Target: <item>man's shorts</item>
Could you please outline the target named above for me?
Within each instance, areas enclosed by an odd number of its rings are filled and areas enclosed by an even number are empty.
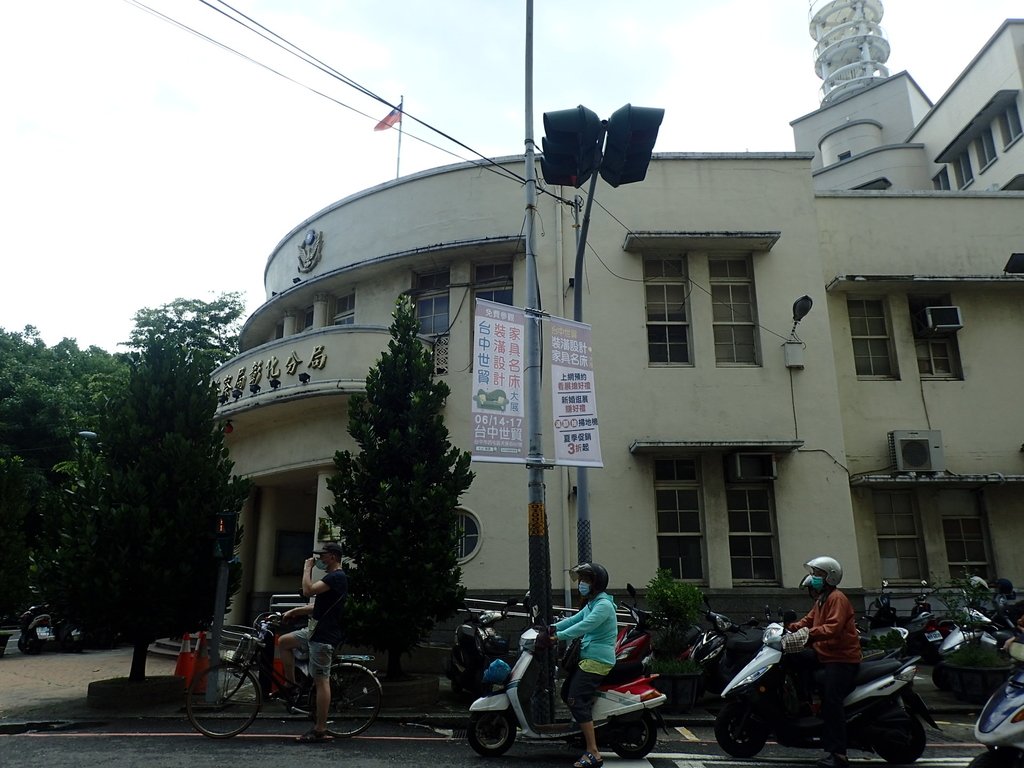
[[[300,641],[301,647],[308,651],[310,672],[312,677],[329,677],[334,651],[334,645],[327,643],[322,643],[309,640],[310,631],[307,627],[293,633]]]

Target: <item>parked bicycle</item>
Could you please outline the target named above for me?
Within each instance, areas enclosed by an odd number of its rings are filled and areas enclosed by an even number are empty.
[[[212,738],[229,738],[243,732],[255,721],[271,689],[284,690],[288,684],[281,673],[273,667],[274,633],[281,623],[281,614],[262,614],[254,623],[255,633],[243,633],[236,648],[220,654],[221,658],[194,674],[186,695],[186,713],[191,724],[201,733]],[[364,732],[377,718],[381,705],[382,689],[375,673],[361,663],[374,660],[372,656],[336,653],[330,671],[331,697],[327,733],[336,738],[349,738]],[[296,659],[296,689],[289,697],[272,694],[269,698],[282,704],[289,713],[315,718],[316,694],[305,660]]]

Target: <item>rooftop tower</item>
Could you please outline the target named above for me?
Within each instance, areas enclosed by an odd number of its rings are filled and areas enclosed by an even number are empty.
[[[890,75],[885,65],[890,53],[890,46],[879,23],[883,15],[882,0],[809,0],[809,29],[811,37],[816,41],[815,54],[815,72],[822,79],[821,102],[824,105]]]

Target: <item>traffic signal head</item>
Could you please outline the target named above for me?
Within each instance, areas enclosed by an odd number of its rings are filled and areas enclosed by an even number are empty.
[[[601,160],[600,145],[602,122],[596,113],[580,105],[576,108],[543,113],[543,120],[545,135],[542,140],[543,155],[541,161],[542,176],[547,184],[581,187],[596,171]]]
[[[602,178],[613,187],[640,181],[645,178],[664,113],[664,109],[635,107],[628,104],[615,111],[607,122],[607,136],[600,171]]]
[[[227,560],[233,557],[238,516],[238,513],[223,513],[214,515],[215,556]]]

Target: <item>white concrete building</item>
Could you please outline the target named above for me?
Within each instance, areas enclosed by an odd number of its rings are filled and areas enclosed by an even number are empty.
[[[874,586],[884,577],[907,585],[965,570],[1024,579],[1019,543],[1024,537],[1024,413],[1013,403],[1014,384],[1024,376],[1024,276],[1003,269],[1024,247],[1024,193],[1012,191],[1021,172],[1019,115],[1024,22],[1007,22],[934,108],[905,72],[889,78],[875,72],[794,123],[797,153],[657,154],[643,183],[596,193],[611,215],[594,210],[583,286],[569,286],[576,246],[570,189],[553,188],[538,203],[537,265],[543,311],[570,318],[574,289],[584,290],[584,318],[592,327],[604,468],[589,471],[594,558],[612,567],[614,586],[647,583],[659,565],[714,592],[756,603],[793,592],[810,556],[829,552],[844,562],[849,587]],[[218,415],[233,426],[226,440],[237,470],[255,482],[246,511],[244,606],[259,606],[269,593],[294,590],[297,570],[318,532],[335,450],[355,447],[347,433],[347,403],[386,344],[393,301],[403,291],[413,295],[438,373],[452,388],[445,416],[455,444],[468,450],[471,426],[473,305],[476,297],[521,306],[525,303],[521,185],[476,164],[464,164],[418,173],[348,197],[301,222],[272,250],[265,271],[267,301],[244,325],[241,355],[214,373],[223,394]],[[464,584],[480,594],[515,593],[527,586],[526,472],[521,465],[475,463],[476,480],[462,501]],[[545,473],[554,590],[561,591],[565,569],[575,563],[575,469],[560,466]],[[962,149],[975,153],[982,119],[1018,128],[970,186],[935,191],[931,183]],[[792,302],[806,293],[815,304],[793,333]],[[546,457],[552,455],[550,396],[543,403]],[[496,161],[521,175],[522,157]]]

